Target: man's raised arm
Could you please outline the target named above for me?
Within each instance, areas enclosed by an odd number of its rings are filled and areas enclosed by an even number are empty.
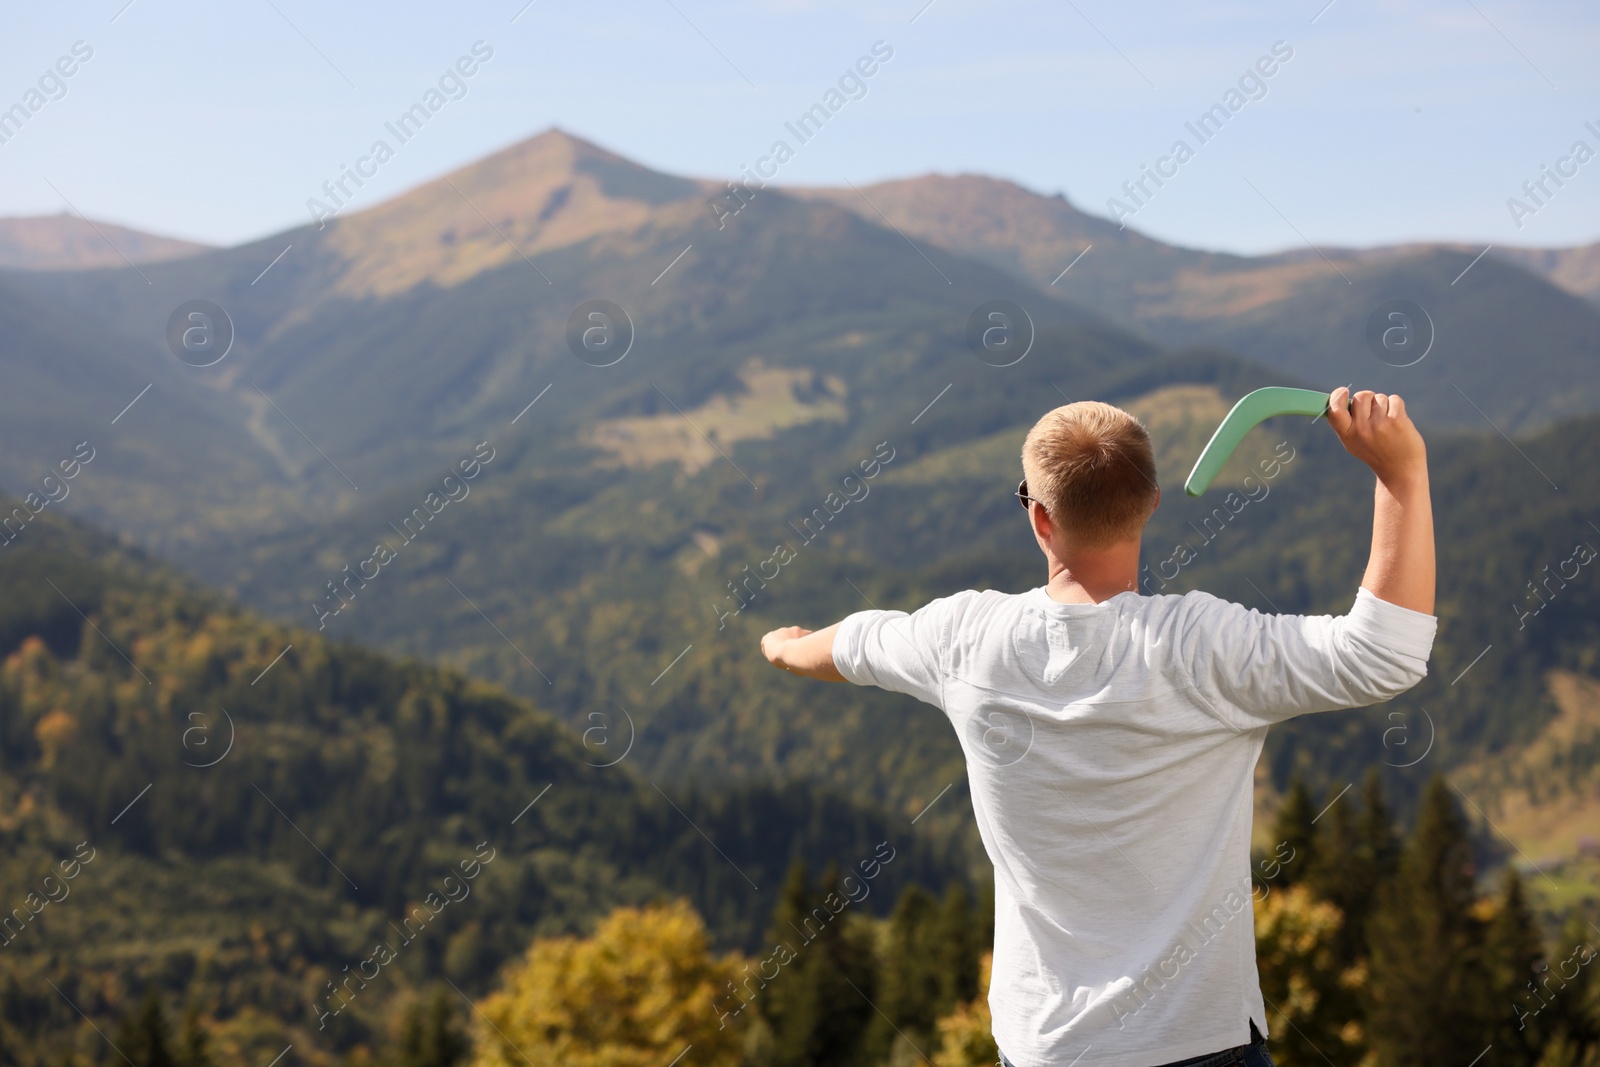
[[[1355,603],[1344,616],[1265,614],[1203,594],[1189,594],[1193,607],[1179,614],[1176,653],[1219,718],[1235,730],[1256,729],[1302,714],[1369,705],[1395,698],[1423,679],[1436,631],[1434,542],[1425,447],[1400,398],[1363,391],[1352,398],[1344,387],[1330,395],[1329,423],[1347,450],[1372,468],[1377,477],[1371,554]]]
[[[1330,395],[1329,423],[1347,450],[1370,467],[1376,475],[1375,506],[1371,550],[1362,585],[1379,599],[1426,614],[1433,613],[1435,598],[1435,548],[1425,444],[1406,412],[1401,397],[1361,391],[1347,402],[1349,390],[1341,386]]]
[[[799,675],[823,681],[842,682],[847,681],[835,666],[832,652],[834,637],[840,624],[836,623],[820,631],[810,631],[798,626],[787,627],[772,631],[763,637],[761,643],[762,652],[773,665]]]

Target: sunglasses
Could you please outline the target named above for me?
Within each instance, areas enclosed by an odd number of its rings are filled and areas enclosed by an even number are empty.
[[[1045,506],[1042,501],[1028,495],[1026,478],[1020,481],[1015,494],[1019,499],[1019,503],[1026,509],[1030,504],[1035,502],[1040,503],[1041,507]]]

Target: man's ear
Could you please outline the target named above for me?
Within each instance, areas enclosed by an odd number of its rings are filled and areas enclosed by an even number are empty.
[[[1041,505],[1030,503],[1028,509],[1031,526],[1037,537],[1048,543],[1051,539],[1053,530],[1048,511]]]

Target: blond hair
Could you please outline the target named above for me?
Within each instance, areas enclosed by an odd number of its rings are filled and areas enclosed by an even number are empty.
[[[1056,408],[1040,418],[1023,442],[1021,458],[1030,496],[1040,502],[1073,545],[1098,549],[1136,537],[1156,507],[1158,492],[1153,452],[1148,432],[1134,416],[1114,406],[1096,401],[1080,401]]]

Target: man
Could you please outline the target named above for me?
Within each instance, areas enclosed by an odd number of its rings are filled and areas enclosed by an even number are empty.
[[[1351,609],[1343,617],[1264,615],[1201,592],[1146,597],[1136,588],[1141,532],[1160,499],[1148,433],[1131,415],[1099,402],[1072,403],[1045,414],[1024,441],[1022,499],[1048,566],[1048,584],[1020,595],[965,590],[913,612],[862,611],[816,633],[792,626],[765,635],[761,649],[772,664],[810,678],[875,685],[914,696],[945,711],[964,746],[977,825],[995,871],[995,946],[989,1003],[1002,1060],[1016,1067],[1151,1067],[1155,1065],[1272,1064],[1262,1042],[1267,1022],[1255,965],[1250,876],[1253,772],[1269,726],[1299,714],[1368,705],[1399,695],[1423,678],[1436,628],[1434,547],[1425,446],[1399,397],[1337,389],[1330,396],[1329,422],[1343,445],[1377,475],[1370,563]]]

